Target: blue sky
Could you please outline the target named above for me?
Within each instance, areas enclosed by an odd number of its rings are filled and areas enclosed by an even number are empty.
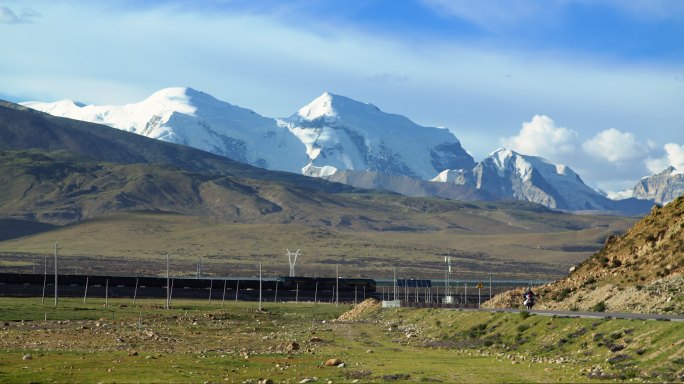
[[[374,104],[387,112],[402,114],[423,125],[448,126],[478,161],[501,145],[573,167],[590,186],[615,191],[633,185],[639,178],[672,165],[684,169],[684,1],[676,0],[320,0],[267,1],[241,0],[205,1],[88,1],[0,0],[0,34],[3,38],[3,58],[0,62],[0,97],[13,101],[74,99],[92,104],[116,104],[137,102],[159,89],[171,86],[190,86],[267,116],[288,116],[326,90]]]

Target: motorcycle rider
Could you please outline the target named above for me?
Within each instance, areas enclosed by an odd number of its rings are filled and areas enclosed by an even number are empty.
[[[524,305],[529,308],[531,308],[535,303],[536,296],[532,290],[531,291],[531,287],[528,287],[523,296],[524,298]]]

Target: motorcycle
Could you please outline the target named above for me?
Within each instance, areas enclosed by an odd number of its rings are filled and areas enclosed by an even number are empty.
[[[533,295],[528,295],[525,295],[525,299],[523,304],[527,309],[528,311],[532,309],[532,308],[535,304],[535,296]]]

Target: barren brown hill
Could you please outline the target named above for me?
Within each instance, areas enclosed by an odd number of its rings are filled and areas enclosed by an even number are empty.
[[[586,261],[571,269],[571,273],[567,278],[534,289],[541,296],[536,308],[569,310],[653,313],[684,313],[684,208],[684,195],[680,197],[662,208],[655,206],[650,213],[621,236],[612,236],[607,239],[605,246]],[[486,304],[487,307],[517,307],[521,305],[522,288],[502,293]]]

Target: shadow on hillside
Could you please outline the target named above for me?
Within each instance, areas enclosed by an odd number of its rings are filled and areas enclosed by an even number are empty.
[[[17,219],[9,218],[0,218],[0,241],[4,241],[37,234],[59,228],[59,226],[40,222]]]

